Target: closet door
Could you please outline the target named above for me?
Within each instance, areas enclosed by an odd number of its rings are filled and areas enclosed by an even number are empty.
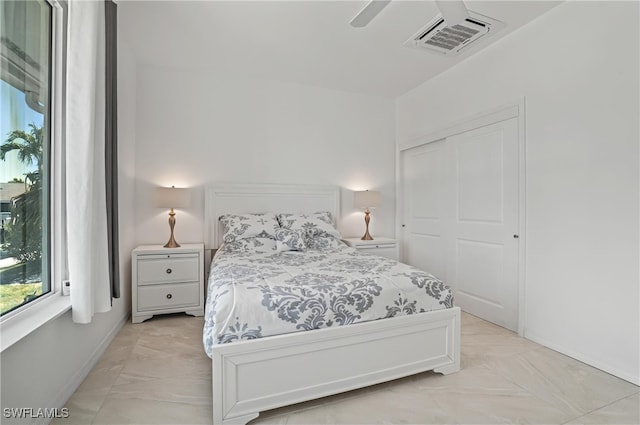
[[[518,229],[519,165],[517,119],[513,118],[469,131],[432,143],[404,151],[401,156],[403,209],[403,261],[432,273],[446,282],[455,292],[455,303],[469,313],[516,331],[518,326]]]
[[[401,245],[402,261],[431,273],[442,280],[446,279],[445,244],[445,234],[447,209],[445,195],[446,175],[445,177],[446,165],[445,139],[421,146],[402,152],[402,190],[403,208],[402,241]]]
[[[448,280],[456,290],[456,303],[465,311],[515,331],[518,327],[518,226],[519,168],[517,120],[514,118],[448,138],[450,161],[449,174],[455,188],[451,226],[451,236],[448,240],[446,275]]]

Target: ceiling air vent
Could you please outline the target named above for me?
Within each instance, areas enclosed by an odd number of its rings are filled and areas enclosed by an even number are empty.
[[[449,56],[456,55],[468,49],[473,45],[477,44],[478,40],[489,37],[505,26],[502,22],[492,19],[471,11],[469,11],[469,16],[461,22],[451,26],[448,26],[440,14],[419,31],[404,44],[405,46],[417,48],[440,53]]]

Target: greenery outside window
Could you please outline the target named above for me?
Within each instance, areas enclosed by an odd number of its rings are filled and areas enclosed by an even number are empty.
[[[0,225],[0,315],[5,315],[47,294],[52,291],[51,266],[51,169],[52,87],[53,7],[46,0],[27,0],[23,1],[3,1],[0,6],[0,211],[2,221]]]

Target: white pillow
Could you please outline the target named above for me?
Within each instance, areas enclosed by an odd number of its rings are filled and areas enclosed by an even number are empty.
[[[275,232],[280,226],[274,214],[227,214],[218,218],[224,226],[224,232],[223,241],[226,243],[238,240],[257,237],[275,239]]]
[[[333,224],[331,213],[326,211],[309,214],[278,214],[277,219],[281,227],[297,231],[304,233],[305,237],[309,237],[321,235],[328,235],[337,238],[341,238],[340,234]]]

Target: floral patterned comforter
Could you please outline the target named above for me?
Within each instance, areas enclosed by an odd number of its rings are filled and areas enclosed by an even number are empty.
[[[396,261],[363,253],[344,245],[326,250],[289,251],[279,252],[256,252],[219,250],[212,263],[208,286],[203,340],[206,353],[211,357],[213,344],[221,344],[282,334],[350,324],[453,307],[452,290],[432,275]]]

